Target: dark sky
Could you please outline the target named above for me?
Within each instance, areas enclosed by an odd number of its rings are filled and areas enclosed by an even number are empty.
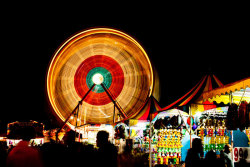
[[[178,9],[169,11],[162,7],[158,10],[142,10],[138,12],[117,8],[115,11],[111,10],[77,10],[55,10],[56,7],[46,8],[47,7],[37,8],[22,7],[8,11],[8,15],[1,20],[1,37],[2,41],[1,48],[2,52],[1,57],[2,95],[4,98],[1,103],[3,107],[1,111],[0,123],[21,120],[34,120],[41,121],[48,124],[49,120],[54,120],[50,111],[45,86],[47,69],[53,54],[59,45],[72,35],[80,31],[93,27],[108,27],[117,29],[125,32],[137,40],[144,48],[148,54],[153,64],[159,73],[161,86],[161,95],[160,104],[163,107],[177,99],[183,95],[189,90],[200,80],[202,76],[210,72],[214,74],[220,79],[222,83],[227,84],[250,76],[249,63],[249,26],[245,14],[233,12],[229,13],[218,10],[203,10],[201,9],[197,12]]]

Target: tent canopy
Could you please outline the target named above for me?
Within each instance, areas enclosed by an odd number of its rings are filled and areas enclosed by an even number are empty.
[[[127,122],[129,125],[130,126],[134,126],[140,122],[147,122],[152,121],[161,109],[161,108],[158,101],[153,97],[155,96],[150,96],[147,100],[145,104],[138,113],[132,116],[126,120],[121,121],[123,122]],[[119,123],[118,121],[117,123]]]
[[[213,90],[215,88],[224,86],[220,80],[214,75],[205,75],[192,89],[183,96],[171,104],[163,108],[162,109],[161,111],[167,110],[173,108],[181,108],[182,110],[186,110],[188,109],[183,109],[180,107],[184,107],[191,104],[196,104],[200,103],[200,108],[199,110],[203,110],[210,109],[216,107],[212,103],[208,102],[203,102],[202,99],[201,95],[205,92]],[[201,109],[202,106],[203,109]],[[197,106],[196,107],[197,109]]]
[[[153,119],[158,113],[159,110],[161,110],[161,108],[158,101],[152,96],[150,96],[147,101],[143,108],[141,110],[137,115],[131,117],[130,119],[139,120],[145,120],[149,121]]]

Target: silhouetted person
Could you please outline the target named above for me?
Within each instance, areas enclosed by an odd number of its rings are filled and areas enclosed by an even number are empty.
[[[205,167],[225,167],[225,164],[220,160],[222,159],[218,159],[216,154],[215,151],[211,150],[209,151],[208,151],[205,157],[204,164]]]
[[[69,131],[64,135],[63,140],[64,144],[68,147],[71,147],[75,142],[75,138],[76,134],[75,131],[71,130]]]
[[[44,143],[41,147],[40,149],[42,154],[42,157],[44,164],[45,167],[66,167],[68,164],[68,158],[67,154],[66,147],[65,145],[53,142],[48,142],[50,143]]]
[[[98,159],[95,161],[98,161],[99,166],[117,167],[117,156],[118,152],[116,147],[111,143],[108,141],[109,135],[109,133],[105,131],[99,131],[97,134],[97,138],[96,143],[98,148],[97,155]]]
[[[35,136],[35,130],[31,127],[25,127],[21,129],[20,128],[19,134],[22,141],[19,142],[9,153],[7,159],[6,166],[9,167],[43,167],[42,162],[39,150],[37,148],[29,146],[30,139],[34,138]]]
[[[118,160],[118,166],[121,167],[134,167],[135,165],[135,161],[134,157],[132,153],[132,149],[133,147],[132,142],[127,142],[129,141],[127,138],[126,143],[126,145],[125,145],[123,153],[118,156],[119,157]]]
[[[221,158],[224,162],[226,166],[227,164],[227,167],[234,167],[234,164],[231,158],[231,154],[230,154],[232,150],[232,149],[230,144],[226,144],[224,148],[224,151],[220,153],[220,160]]]
[[[192,144],[192,148],[189,149],[185,160],[185,167],[200,167],[202,165],[202,161],[200,157],[203,153],[203,148],[202,144],[201,139],[197,138],[194,138]]]
[[[239,165],[241,167],[249,167],[249,165],[246,160],[248,156],[248,150],[245,150],[243,154],[243,156],[244,157],[240,158]]]
[[[96,167],[97,165],[96,161],[98,161],[96,153],[96,151],[93,145],[89,144],[84,144],[80,143],[82,144],[78,146],[76,144],[76,148],[74,152],[75,152],[75,157],[74,155],[76,163],[75,166],[80,166],[78,165],[79,163],[79,159],[83,162],[85,163],[81,166],[88,167]],[[78,160],[76,160],[77,158]],[[98,167],[100,167],[99,165]]]

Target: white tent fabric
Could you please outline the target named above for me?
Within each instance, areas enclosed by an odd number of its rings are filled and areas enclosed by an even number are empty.
[[[185,112],[181,111],[183,110],[175,109],[171,109],[169,110],[163,111],[158,114],[153,120],[152,122],[154,123],[156,120],[169,116],[169,117],[176,116],[180,115],[184,120],[185,122],[186,120],[187,119],[189,115]]]

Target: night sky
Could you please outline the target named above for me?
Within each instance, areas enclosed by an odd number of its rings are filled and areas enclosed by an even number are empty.
[[[200,80],[203,75],[210,73],[214,74],[220,79],[222,83],[227,84],[250,76],[249,63],[249,25],[249,21],[243,13],[227,13],[208,10],[202,12],[202,8],[198,13],[179,10],[169,11],[162,8],[158,11],[150,12],[143,10],[141,12],[135,13],[129,10],[127,13],[121,9],[111,10],[103,10],[99,13],[95,10],[94,14],[89,10],[73,11],[63,10],[55,11],[53,7],[49,9],[43,8],[25,8],[9,11],[9,15],[1,19],[1,37],[2,41],[1,48],[2,52],[1,57],[1,69],[2,105],[0,121],[0,129],[5,129],[5,123],[20,120],[35,120],[43,122],[47,125],[56,124],[48,103],[45,85],[47,69],[53,54],[59,45],[72,35],[80,31],[93,27],[108,27],[120,30],[128,34],[134,38],[143,46],[159,74],[161,87],[161,94],[160,105],[163,107],[178,99],[188,91]]]

